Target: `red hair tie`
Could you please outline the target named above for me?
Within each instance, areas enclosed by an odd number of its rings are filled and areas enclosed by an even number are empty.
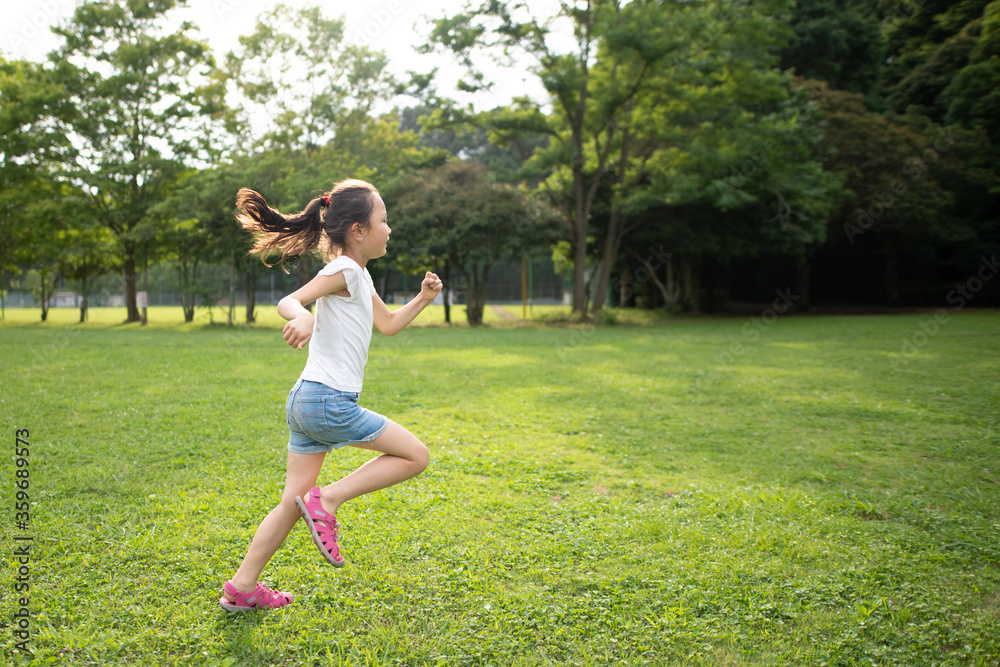
[[[330,195],[328,194],[325,194],[320,198],[325,208],[329,206],[330,199]]]

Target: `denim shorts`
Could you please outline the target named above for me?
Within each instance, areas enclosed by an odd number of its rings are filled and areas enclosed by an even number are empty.
[[[299,379],[290,392],[286,404],[286,417],[290,433],[288,447],[290,451],[301,454],[323,453],[345,446],[370,442],[383,433],[389,423],[386,417],[357,405],[359,393],[336,390],[321,383]]]

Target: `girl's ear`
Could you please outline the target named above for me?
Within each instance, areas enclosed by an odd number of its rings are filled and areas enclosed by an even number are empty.
[[[364,238],[360,223],[356,223],[358,222],[352,224],[350,231],[351,233],[356,239],[359,242],[364,240]]]

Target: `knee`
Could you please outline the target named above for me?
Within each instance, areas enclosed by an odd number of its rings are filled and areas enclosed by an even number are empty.
[[[287,513],[294,512],[299,512],[295,501],[296,494],[283,493],[278,504],[278,508]]]
[[[301,497],[304,501],[308,500],[309,489],[290,489],[286,488],[283,492],[278,506],[287,511],[299,512],[295,501],[296,496]]]
[[[418,474],[424,471],[428,466],[430,457],[428,448],[422,443],[419,441],[413,449],[413,452],[410,458],[416,471],[415,474]]]

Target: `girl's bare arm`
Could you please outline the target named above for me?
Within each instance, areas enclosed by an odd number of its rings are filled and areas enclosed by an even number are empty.
[[[381,333],[391,336],[403,329],[428,305],[441,290],[443,286],[442,282],[438,276],[431,272],[427,272],[421,284],[421,290],[418,296],[402,307],[391,312],[377,294],[372,297],[373,305],[373,317],[375,325]]]
[[[279,301],[277,308],[278,314],[288,321],[283,330],[283,337],[289,345],[301,349],[310,340],[314,321],[313,314],[304,307],[322,296],[333,293],[348,296],[345,278],[342,271],[332,275],[317,276],[308,283],[291,294],[286,296]]]

